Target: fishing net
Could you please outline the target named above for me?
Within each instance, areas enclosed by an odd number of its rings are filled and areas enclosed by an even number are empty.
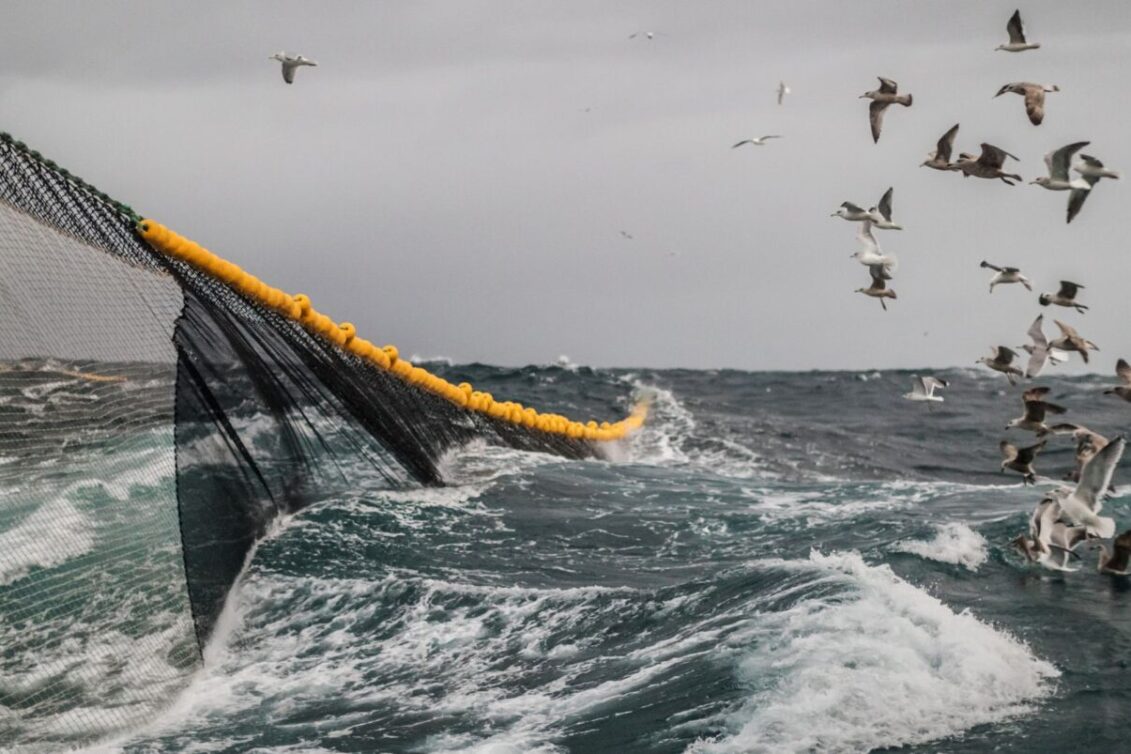
[[[4,134],[0,139],[0,648],[0,746],[49,751],[114,733],[152,717],[199,666],[229,592],[258,541],[279,517],[380,479],[387,488],[442,484],[438,463],[445,451],[474,440],[577,458],[594,456],[643,422],[644,406],[616,424],[583,424],[511,403],[437,377],[360,337],[351,324],[333,322],[302,296],[285,294],[114,200]]]

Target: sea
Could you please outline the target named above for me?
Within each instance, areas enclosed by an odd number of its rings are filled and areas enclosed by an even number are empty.
[[[764,372],[713,370],[595,369],[563,362],[515,369],[434,361],[429,369],[523,403],[581,418],[615,419],[643,394],[653,401],[647,426],[597,460],[571,460],[474,442],[448,451],[441,462],[444,486],[391,490],[374,478],[276,522],[247,563],[204,654],[205,662],[152,716],[81,750],[95,752],[463,753],[467,754],[861,752],[1127,752],[1131,736],[1131,581],[1097,572],[1095,547],[1083,546],[1071,572],[1052,572],[1027,563],[1009,541],[1026,531],[1033,506],[1074,466],[1072,438],[1054,436],[1035,464],[1042,478],[1035,488],[1000,470],[1000,440],[1032,445],[1034,435],[1004,426],[1022,412],[1020,390],[989,370],[949,369],[928,372],[948,381],[943,404],[904,401],[916,371]],[[1112,436],[1131,426],[1131,405],[1102,393],[1111,376],[1061,376],[1050,368],[1051,400],[1069,409],[1062,418]],[[1124,460],[1105,510],[1122,530],[1131,526],[1131,475]]]

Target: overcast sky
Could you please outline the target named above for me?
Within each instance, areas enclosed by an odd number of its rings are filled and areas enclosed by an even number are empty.
[[[1067,195],[919,168],[941,133],[959,121],[958,151],[989,141],[1017,155],[1026,182],[1042,172],[1044,152],[1078,139],[1109,166],[1131,170],[1127,131],[1131,103],[1131,2],[1027,2],[1021,9],[1038,52],[996,53],[1016,1],[922,2],[571,2],[85,3],[36,1],[5,4],[0,37],[0,126],[111,194],[287,291],[308,293],[320,310],[406,352],[501,364],[546,363],[561,354],[594,365],[805,369],[971,365],[994,344],[1018,345],[1041,306],[1019,285],[988,291],[981,259],[1019,266],[1045,291],[1064,278],[1082,283],[1089,314],[1045,311],[1073,324],[1102,348],[1094,366],[1108,372],[1119,355],[1131,357],[1131,251],[1121,229],[1131,206],[1131,180],[1101,183],[1071,226],[1063,222]],[[889,312],[853,290],[868,284],[867,270],[852,259],[857,226],[828,216],[845,199],[870,207],[888,186],[895,186],[895,216],[907,230],[878,232],[881,245],[901,259]],[[889,110],[880,144],[871,144],[864,93],[879,75],[894,78],[915,105]],[[1028,124],[1020,96],[992,94],[1009,81],[1056,83],[1042,127]],[[269,55],[284,49],[319,61],[287,87]],[[783,133],[766,147],[729,149],[741,137]],[[781,78],[795,90],[781,108],[773,92]],[[650,30],[664,33],[651,42],[628,34]]]

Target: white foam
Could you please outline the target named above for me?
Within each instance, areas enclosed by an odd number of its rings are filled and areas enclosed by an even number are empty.
[[[801,751],[867,752],[873,749],[921,743],[955,735],[974,726],[996,722],[1031,711],[1031,702],[1050,693],[1050,680],[1060,675],[1052,665],[1034,656],[1023,643],[966,612],[956,613],[932,596],[899,578],[886,566],[868,566],[858,553],[811,554],[809,561],[777,561],[773,566],[816,572],[820,580],[844,584],[848,588],[841,595],[803,601],[784,611],[760,614],[752,627],[728,639],[740,652],[738,675],[753,690],[747,701],[723,721],[730,732],[715,739],[698,741],[688,751],[706,753]]]
[[[974,572],[988,559],[988,544],[983,536],[964,523],[947,523],[936,527],[937,532],[934,538],[928,541],[914,540],[901,541],[890,547],[894,551],[917,555],[923,558],[949,564],[960,565]]]
[[[50,568],[90,552],[94,545],[93,522],[69,501],[59,498],[43,504],[12,528],[0,533],[0,586],[4,586],[24,577],[34,568]]]

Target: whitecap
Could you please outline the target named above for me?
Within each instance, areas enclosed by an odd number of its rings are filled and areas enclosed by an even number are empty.
[[[960,565],[971,571],[975,571],[988,559],[988,543],[982,535],[964,523],[947,523],[936,527],[936,536],[930,540],[904,540],[891,546],[893,551],[917,555],[923,558],[949,564]]]

